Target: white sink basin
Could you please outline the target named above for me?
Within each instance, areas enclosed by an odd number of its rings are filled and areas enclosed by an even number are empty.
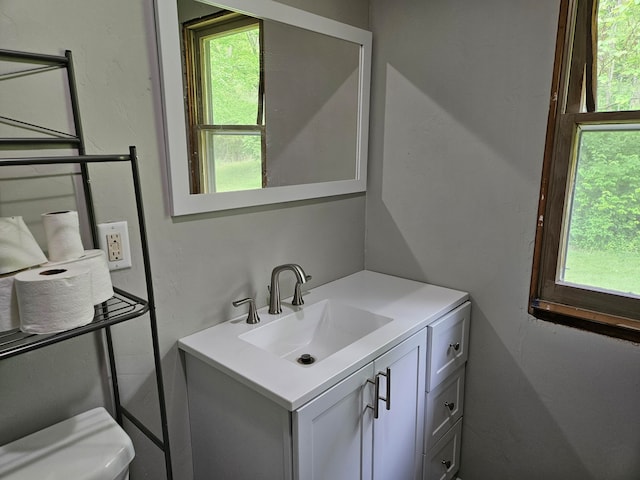
[[[317,303],[303,307],[298,311],[284,316],[270,323],[240,335],[240,339],[269,352],[281,358],[307,366],[312,366],[388,323],[394,319],[359,309],[330,299],[326,299]],[[310,358],[304,357],[300,356],[309,354]]]
[[[178,340],[179,346],[189,363],[202,362],[231,377],[290,411],[294,411],[363,367],[428,324],[464,302],[469,297],[466,293],[373,272],[363,271],[312,289],[305,294],[305,305],[295,308],[287,302],[283,303],[284,314],[269,315],[266,306],[259,310],[262,321],[257,324],[246,324],[246,313]],[[308,366],[300,365],[296,360],[303,352],[316,356],[316,361]]]

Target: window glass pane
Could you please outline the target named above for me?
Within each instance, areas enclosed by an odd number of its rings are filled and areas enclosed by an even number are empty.
[[[582,129],[579,136],[578,155],[568,223],[565,227],[566,248],[565,253],[561,258],[558,277],[560,281],[628,294],[640,295],[640,127],[634,131],[614,130],[601,126],[597,129]]]
[[[204,89],[208,100],[204,120],[207,124],[226,125],[253,125],[257,124],[258,104],[259,98],[258,93],[260,78],[260,62],[259,29],[257,25],[205,37],[202,41],[206,76]]]
[[[206,159],[204,163],[207,167],[207,175],[210,192],[223,192],[262,188],[261,136],[259,132],[246,134],[232,133],[219,133],[212,131],[201,131],[202,158]]]
[[[597,111],[607,111],[640,110],[640,2],[636,0],[599,0],[598,20],[597,85]]]

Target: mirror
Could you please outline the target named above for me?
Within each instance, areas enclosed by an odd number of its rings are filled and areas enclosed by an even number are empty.
[[[366,168],[368,133],[369,89],[371,62],[371,33],[270,0],[206,0],[177,0],[196,4],[178,7],[175,0],[156,0],[156,16],[164,108],[164,121],[172,211],[173,216],[360,192],[366,190]],[[198,17],[220,9],[239,12],[262,20],[264,93],[263,101],[264,129],[261,182],[243,190],[221,191],[211,179],[221,155],[200,156],[200,167],[194,169],[189,155],[188,140],[189,130],[185,105],[186,94],[180,47],[181,23],[192,5]],[[218,126],[206,125],[198,132],[204,132],[203,138],[214,138],[221,133]],[[198,176],[196,183],[201,183],[202,187],[194,186],[194,175]]]

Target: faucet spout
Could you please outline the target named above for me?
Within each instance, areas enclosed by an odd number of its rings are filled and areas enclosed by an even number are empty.
[[[270,314],[278,314],[282,312],[280,297],[279,278],[280,273],[289,270],[293,272],[296,277],[296,289],[299,289],[298,285],[306,283],[308,277],[300,266],[296,264],[284,264],[275,267],[272,271],[270,288],[269,311]],[[301,304],[302,302],[301,295],[296,295],[295,300],[300,303],[293,303],[296,304]]]

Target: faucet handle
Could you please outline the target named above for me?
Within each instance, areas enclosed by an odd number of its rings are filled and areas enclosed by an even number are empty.
[[[304,304],[304,300],[302,296],[301,287],[302,283],[300,282],[296,282],[294,290],[294,294],[292,302],[292,305],[297,306],[303,305]],[[305,275],[305,282],[311,280],[313,276],[309,275]]]
[[[255,302],[255,298],[248,297],[243,299],[233,301],[232,304],[235,308],[244,304],[249,303],[249,309],[247,318],[245,323],[252,324],[256,324],[260,322],[260,319],[257,313]]]

